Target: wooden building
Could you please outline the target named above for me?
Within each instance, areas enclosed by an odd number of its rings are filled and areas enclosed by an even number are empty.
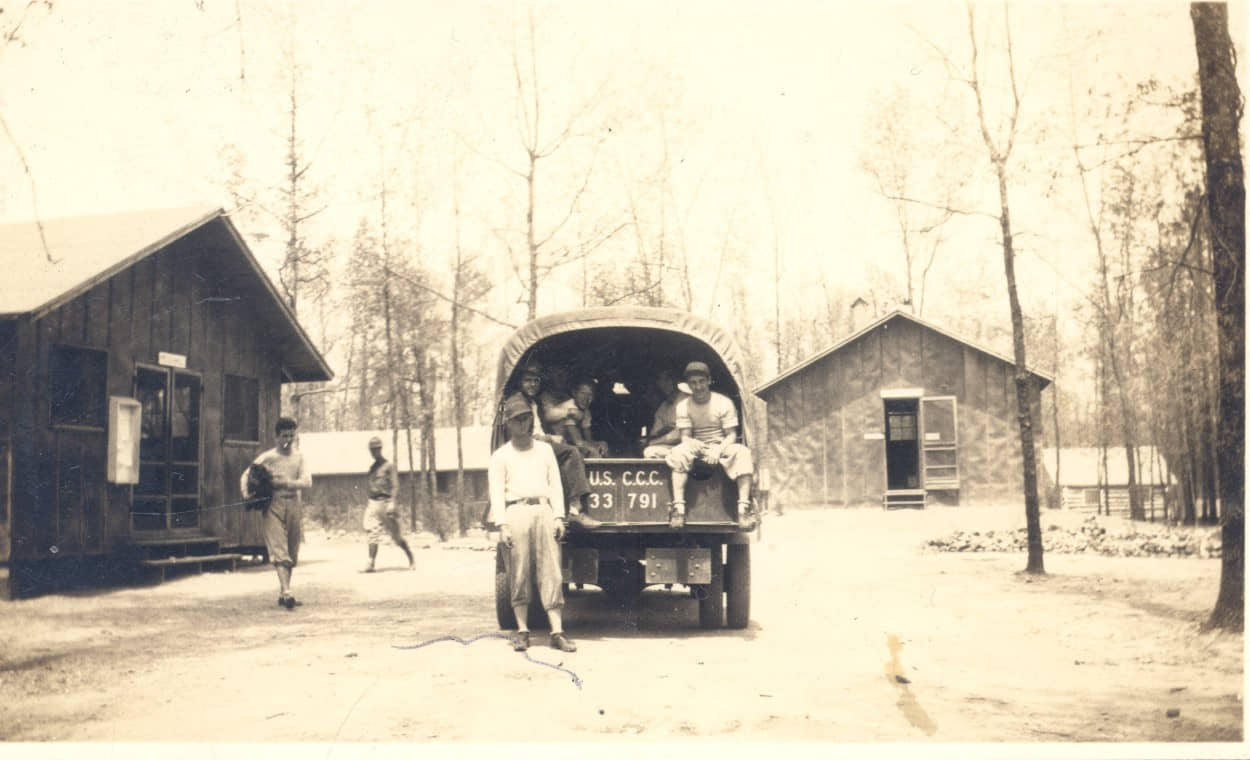
[[[412,504],[411,478],[422,479],[420,431],[413,431],[413,458],[410,464],[406,431],[399,431],[398,456],[392,456],[392,436],[389,430],[300,433],[297,444],[304,455],[313,480],[313,487],[304,492],[306,515],[330,528],[359,529],[367,496],[366,474],[373,462],[367,446],[369,439],[375,435],[383,441],[383,456],[395,463],[400,483],[397,504],[401,514],[408,514]],[[489,426],[478,425],[461,428],[461,446],[465,476],[465,496],[472,515],[481,514],[488,500],[487,475],[490,455],[491,430]],[[437,498],[454,499],[458,465],[455,427],[439,427],[434,430],[435,456],[435,486]]]
[[[1020,499],[1022,488],[1013,362],[1009,357],[963,339],[907,313],[895,311],[765,383],[753,392],[767,403],[768,440],[762,463],[768,471],[770,503],[780,506],[829,505],[923,506],[928,503],[978,504]],[[1039,393],[1052,379],[1034,370],[1034,428],[1040,442]]]
[[[1042,450],[1042,462],[1052,483],[1058,475],[1059,507],[1068,510],[1130,516],[1130,506],[1126,447],[1107,448],[1105,468],[1101,449],[1094,447],[1047,448]],[[1168,489],[1176,482],[1155,446],[1136,446],[1136,484],[1146,519],[1166,519],[1169,507]]]
[[[333,374],[227,216],[219,209],[197,208],[82,217],[0,226],[0,260],[6,273],[0,286],[0,567],[18,587],[25,574],[49,578],[84,566],[83,558],[117,557],[142,546],[180,546],[182,551],[216,551],[263,546],[258,515],[241,509],[237,484],[240,473],[261,448],[272,445],[282,383],[329,380]]]

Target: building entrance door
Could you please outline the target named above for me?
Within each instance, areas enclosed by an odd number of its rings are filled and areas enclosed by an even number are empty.
[[[914,398],[885,399],[887,490],[908,490],[921,488],[919,453],[919,428],[918,399]]]
[[[201,380],[197,374],[173,368],[140,366],[136,371],[134,393],[141,406],[139,483],[134,486],[131,510],[132,528],[137,531],[150,531],[195,528],[199,525],[199,496],[201,456],[200,433]]]

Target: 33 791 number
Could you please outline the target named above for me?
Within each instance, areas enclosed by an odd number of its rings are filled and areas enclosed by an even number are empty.
[[[658,500],[653,493],[647,492],[640,493],[630,492],[628,495],[628,509],[656,509]]]
[[[656,494],[648,492],[628,492],[627,497],[627,508],[646,510],[658,508],[660,500]],[[615,505],[613,493],[592,493],[588,497],[588,507],[593,510],[611,510]]]

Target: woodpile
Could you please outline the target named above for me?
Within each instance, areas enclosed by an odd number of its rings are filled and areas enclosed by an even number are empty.
[[[1048,525],[1043,532],[1043,550],[1049,553],[1074,554],[1088,553],[1124,557],[1173,557],[1218,558],[1222,554],[1219,528],[1200,528],[1152,523],[1131,523],[1121,520],[1114,521],[1094,515],[1090,515],[1077,526]],[[1024,552],[1027,548],[1027,533],[1025,527],[1014,530],[955,531],[949,535],[929,540],[926,545],[930,550],[952,552]]]

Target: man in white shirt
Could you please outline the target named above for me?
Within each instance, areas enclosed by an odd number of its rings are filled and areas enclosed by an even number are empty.
[[[551,625],[550,645],[564,652],[576,652],[576,646],[564,635],[562,623],[563,583],[558,542],[565,533],[563,494],[559,471],[551,445],[534,439],[534,418],[530,402],[518,392],[504,400],[503,417],[510,439],[492,453],[488,470],[488,480],[490,505],[489,520],[500,527],[502,541],[508,546],[510,554],[510,595],[518,627],[512,646],[517,651],[528,650],[530,639],[527,621],[531,585],[536,575],[540,599]]]
[[[291,592],[291,579],[302,541],[302,507],[299,490],[312,487],[312,481],[301,453],[294,446],[298,424],[293,418],[280,417],[275,426],[276,446],[258,455],[252,464],[268,470],[272,476],[273,498],[264,514],[263,529],[268,555],[276,570],[280,587],[279,605],[290,611],[299,604]],[[244,498],[252,497],[247,490],[247,472],[245,468],[241,481]]]
[[[737,514],[739,527],[749,529],[755,528],[756,520],[750,500],[753,474],[753,462],[750,450],[738,441],[738,416],[732,400],[726,396],[711,391],[710,370],[705,362],[693,361],[686,366],[683,378],[691,391],[690,397],[680,400],[676,406],[676,424],[681,433],[681,442],[668,453],[666,461],[672,472],[673,503],[670,509],[670,526],[678,529],[685,525],[685,488],[690,470],[697,461],[723,468],[726,474],[736,482],[738,491]]]

